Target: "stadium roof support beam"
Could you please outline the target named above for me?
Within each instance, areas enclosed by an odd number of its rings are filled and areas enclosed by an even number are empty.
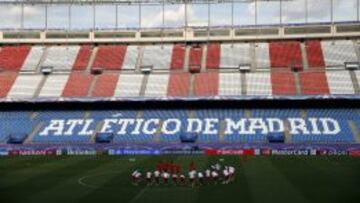
[[[30,43],[35,44],[50,43],[74,43],[72,44],[81,43],[160,43],[183,42],[200,42],[223,41],[229,42],[240,41],[257,41],[283,39],[290,39],[335,38],[356,37],[360,35],[360,23],[354,23],[352,24],[338,24],[316,25],[287,26],[279,27],[248,27],[244,28],[240,27],[230,28],[216,28],[208,30],[187,28],[188,29],[161,29],[139,30],[92,31],[6,31],[0,32],[0,44],[9,44]]]

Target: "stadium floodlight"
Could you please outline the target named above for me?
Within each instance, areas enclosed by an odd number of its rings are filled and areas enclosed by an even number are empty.
[[[144,74],[150,74],[152,72],[153,68],[153,66],[151,65],[147,65],[145,66],[141,66],[141,72]]]
[[[345,65],[345,69],[350,70],[360,70],[360,63],[358,62],[345,62],[344,65]]]
[[[91,73],[94,74],[102,74],[104,68],[102,67],[94,67],[91,69]]]
[[[54,68],[53,66],[41,66],[41,73],[45,75],[48,75],[52,73]]]
[[[251,69],[251,65],[249,64],[239,64],[239,66],[238,67],[240,72],[249,72]]]

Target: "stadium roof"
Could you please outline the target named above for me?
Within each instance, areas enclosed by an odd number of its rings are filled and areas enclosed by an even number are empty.
[[[45,4],[43,3],[50,4],[64,4],[68,3],[75,4],[94,3],[105,4],[103,3],[129,4],[150,3],[148,4],[155,3],[157,4],[162,3],[192,3],[196,4],[197,3],[215,3],[236,2],[250,2],[259,1],[257,2],[264,1],[268,2],[273,1],[294,1],[292,0],[0,0],[0,3],[7,3],[34,4]]]

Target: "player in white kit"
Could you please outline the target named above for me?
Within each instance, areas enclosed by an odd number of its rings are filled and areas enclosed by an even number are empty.
[[[159,184],[160,182],[160,173],[157,169],[154,173],[154,176],[156,184]]]
[[[217,171],[212,171],[211,173],[211,177],[214,183],[217,184],[218,178],[219,175]]]
[[[204,183],[204,176],[202,172],[198,172],[198,181],[200,185],[203,185]]]
[[[146,174],[146,176],[147,184],[150,185],[152,184],[152,172],[148,171]]]
[[[230,181],[234,181],[235,179],[235,167],[231,166],[228,167]]]
[[[162,173],[163,181],[166,185],[168,182],[169,177],[170,179],[170,174],[169,173],[165,171],[165,172]]]
[[[189,172],[189,180],[192,187],[196,186],[195,185],[195,182],[196,172],[197,171],[193,170]]]
[[[132,175],[132,181],[134,185],[138,185],[139,181],[140,183],[141,173],[137,170],[136,170],[132,173],[131,177]]]
[[[229,180],[229,174],[228,169],[226,166],[224,170],[223,168],[223,182],[221,183],[225,184],[228,184]]]

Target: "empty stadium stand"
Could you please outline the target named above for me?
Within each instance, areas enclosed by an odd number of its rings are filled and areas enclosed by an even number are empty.
[[[221,45],[218,43],[212,43],[207,46],[207,50],[206,65],[207,69],[218,69],[220,66],[220,53],[222,53],[221,50]]]
[[[223,68],[238,68],[240,64],[241,65],[250,65],[252,64],[251,60],[251,56],[250,51],[251,53],[250,47],[250,43],[236,43],[232,44],[221,44],[221,49],[220,56],[221,54],[220,61],[220,67]]]
[[[345,62],[358,62],[359,60],[357,56],[355,51],[355,47],[353,41],[349,40],[333,40],[329,41],[323,40],[325,41],[321,41],[321,46],[323,51],[324,59],[326,67],[343,66]]]
[[[51,67],[53,67],[54,71],[71,71],[72,68],[75,63],[80,47],[78,46],[52,46],[47,48],[46,54],[43,64],[42,62],[42,66]]]
[[[94,111],[70,111],[8,112],[4,111],[0,112],[0,143],[6,143],[11,135],[20,134],[28,135],[27,143],[46,144],[70,144],[93,143],[96,132],[110,133],[114,135],[113,143],[180,143],[180,135],[194,133],[198,136],[196,142],[201,143],[267,143],[267,136],[275,132],[287,134],[286,143],[354,143],[356,134],[350,127],[350,123],[354,123],[356,128],[360,129],[359,109],[233,109],[226,109],[198,109],[194,110],[176,109],[119,110]]]
[[[23,71],[35,71],[38,69],[38,65],[39,66],[45,50],[46,50],[46,48],[42,46],[32,46],[31,49],[24,62],[21,69]]]
[[[63,90],[62,95],[64,97],[84,97],[88,96],[90,86],[94,77],[93,75],[88,74],[84,73],[80,73],[74,72],[73,74],[72,72]]]
[[[302,55],[300,46],[300,42],[296,41],[283,41],[281,42],[271,42],[269,45],[270,56],[271,62],[271,67],[274,68],[286,68],[291,67],[296,65],[301,67],[303,66],[302,61]]]
[[[322,49],[321,42],[317,40],[308,40],[310,41],[306,41],[305,45],[307,58],[307,61],[309,68],[325,68],[325,63]]]
[[[303,42],[295,41],[282,41],[247,43],[220,43],[198,44],[118,45],[64,45],[32,46],[26,45],[2,46],[0,50],[0,67],[3,71],[0,75],[0,97],[5,98],[23,99],[49,97],[147,97],[175,97],[254,96],[267,96],[338,95],[358,95],[360,91],[360,77],[359,70],[345,70],[344,62],[359,62],[359,55],[356,51],[357,43],[351,40],[308,40]],[[44,76],[40,67],[52,67],[55,72]],[[142,67],[152,67],[153,72],[143,73],[138,69]],[[239,72],[239,66],[246,66],[251,68],[246,71]],[[295,71],[289,68],[295,66],[303,70]],[[98,68],[105,70],[95,73],[91,71]]]
[[[123,45],[100,45],[98,48],[97,54],[93,64],[91,68],[102,68],[105,70],[120,70],[122,67],[124,60],[127,48],[127,46]]]
[[[140,92],[144,75],[140,74],[121,74],[116,85],[114,96],[117,97],[138,97],[140,94]]]
[[[17,71],[19,71],[22,67],[26,58],[30,51],[31,47],[27,45],[22,45],[18,46],[6,46],[1,48],[0,55],[0,70]]]
[[[174,44],[172,52],[170,69],[172,70],[176,70],[183,69],[184,65],[185,55],[186,49],[184,44]]]
[[[143,49],[142,66],[150,66],[155,70],[165,70],[170,68],[172,51],[174,46],[170,45],[155,45],[153,46],[145,46]]]
[[[75,61],[73,65],[72,70],[84,70],[88,67],[90,60],[91,55],[93,51],[93,50],[92,46],[88,45],[82,45],[79,50]]]

